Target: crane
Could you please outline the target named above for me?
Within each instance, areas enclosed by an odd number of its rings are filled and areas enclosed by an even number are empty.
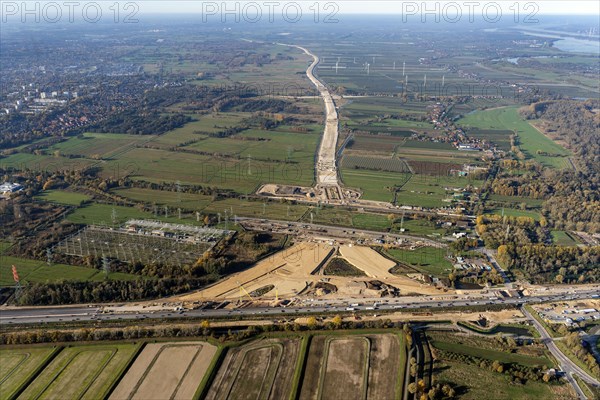
[[[251,301],[253,301],[255,300],[250,294],[243,286],[239,281],[237,281],[238,287],[239,285],[240,295],[240,301],[241,303],[242,299],[244,293],[249,297]]]

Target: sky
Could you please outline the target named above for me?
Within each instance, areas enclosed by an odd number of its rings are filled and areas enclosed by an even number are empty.
[[[501,0],[490,1],[456,0],[427,1],[419,0],[412,1],[388,0],[338,0],[334,1],[322,0],[296,0],[306,11],[317,2],[322,9],[321,12],[332,11],[336,8],[339,14],[400,14],[411,11],[409,3],[415,4],[419,8],[418,13],[425,7],[432,9],[437,6],[441,10],[446,6],[448,10],[452,9],[450,3],[454,3],[465,15],[468,11],[468,3],[472,2],[480,4],[474,6],[475,13],[489,3],[494,3],[500,5],[505,13],[514,13],[514,4],[518,3],[522,16],[533,11],[539,15],[547,14],[570,15],[600,15],[600,2],[596,0],[553,0],[531,1]],[[254,2],[264,14],[268,12],[270,2],[279,3],[276,9],[292,2],[287,0],[227,1],[218,0],[212,1],[188,0],[161,1],[157,0],[142,0],[137,2],[140,7],[140,11],[146,12],[177,13],[201,13],[203,8],[211,7],[209,3],[215,4],[219,9],[224,8],[221,4],[226,3],[225,7],[233,9],[236,2],[240,8],[249,3]],[[324,9],[328,3],[334,4],[326,10]],[[422,3],[429,3],[423,7]]]
[[[341,15],[400,15],[403,22],[447,22],[456,23],[482,21],[489,23],[506,22],[538,24],[544,22],[539,16],[554,15],[580,15],[600,17],[600,0],[544,0],[536,1],[522,0],[327,0],[57,0],[24,1],[20,0],[0,0],[0,22],[50,22],[76,21],[97,22],[102,20],[127,21],[131,22],[142,16],[175,14],[202,15],[202,22],[242,22],[284,21],[289,22],[309,21],[320,22],[337,22]],[[600,22],[595,24],[588,19],[583,23],[595,25],[589,27],[590,32],[598,34]]]

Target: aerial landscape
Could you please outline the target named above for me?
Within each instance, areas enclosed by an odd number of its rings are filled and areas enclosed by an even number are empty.
[[[411,1],[267,2],[144,1],[134,2],[0,2],[0,399],[324,399],[424,400],[447,399],[600,399],[600,4],[592,1],[489,2]]]

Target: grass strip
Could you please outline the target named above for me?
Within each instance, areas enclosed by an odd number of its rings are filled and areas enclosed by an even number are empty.
[[[289,400],[297,400],[300,395],[301,383],[303,379],[305,374],[306,362],[308,355],[308,350],[312,335],[306,335],[302,338],[301,342],[296,365],[294,374],[292,382],[292,388],[290,393]]]
[[[38,376],[54,359],[63,349],[63,346],[58,346],[43,360],[30,376],[30,377],[23,382],[6,400],[13,400],[19,397],[23,392]]]
[[[138,343],[133,353],[128,361],[121,369],[118,373],[116,378],[106,391],[101,397],[106,399],[110,397],[110,396],[127,372],[142,351],[145,346],[147,342],[146,341]]]
[[[230,346],[218,346],[217,350],[210,363],[208,369],[198,387],[193,397],[194,400],[205,398],[213,382]]]

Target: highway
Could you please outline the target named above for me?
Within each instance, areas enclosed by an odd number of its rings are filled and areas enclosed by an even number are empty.
[[[479,298],[434,300],[430,297],[421,297],[378,299],[378,306],[359,300],[346,301],[336,300],[306,302],[300,306],[227,309],[199,309],[175,311],[171,307],[160,310],[147,310],[141,309],[137,312],[103,312],[106,308],[118,309],[115,304],[99,305],[89,305],[46,307],[6,307],[0,308],[0,325],[82,321],[98,321],[137,320],[151,318],[167,319],[192,317],[209,319],[219,317],[252,316],[261,317],[270,316],[279,319],[296,314],[312,314],[350,312],[378,312],[387,311],[418,310],[425,311],[450,307],[501,304],[519,306],[528,303],[537,303],[549,301],[573,300],[589,298],[593,295],[597,294],[597,290],[588,290],[566,296],[563,294],[552,294],[540,296],[517,298],[503,298],[483,297]],[[358,306],[350,306],[350,303],[358,303]]]
[[[394,241],[420,242],[432,247],[443,248],[447,246],[432,239],[402,234],[397,234],[346,227],[340,227],[328,225],[314,224],[303,222],[285,221],[266,219],[247,217],[237,217],[237,220],[244,228],[252,230],[274,232],[293,235],[298,238],[329,240],[342,240],[354,243],[358,240],[362,240],[366,243],[382,240],[387,242]]]

